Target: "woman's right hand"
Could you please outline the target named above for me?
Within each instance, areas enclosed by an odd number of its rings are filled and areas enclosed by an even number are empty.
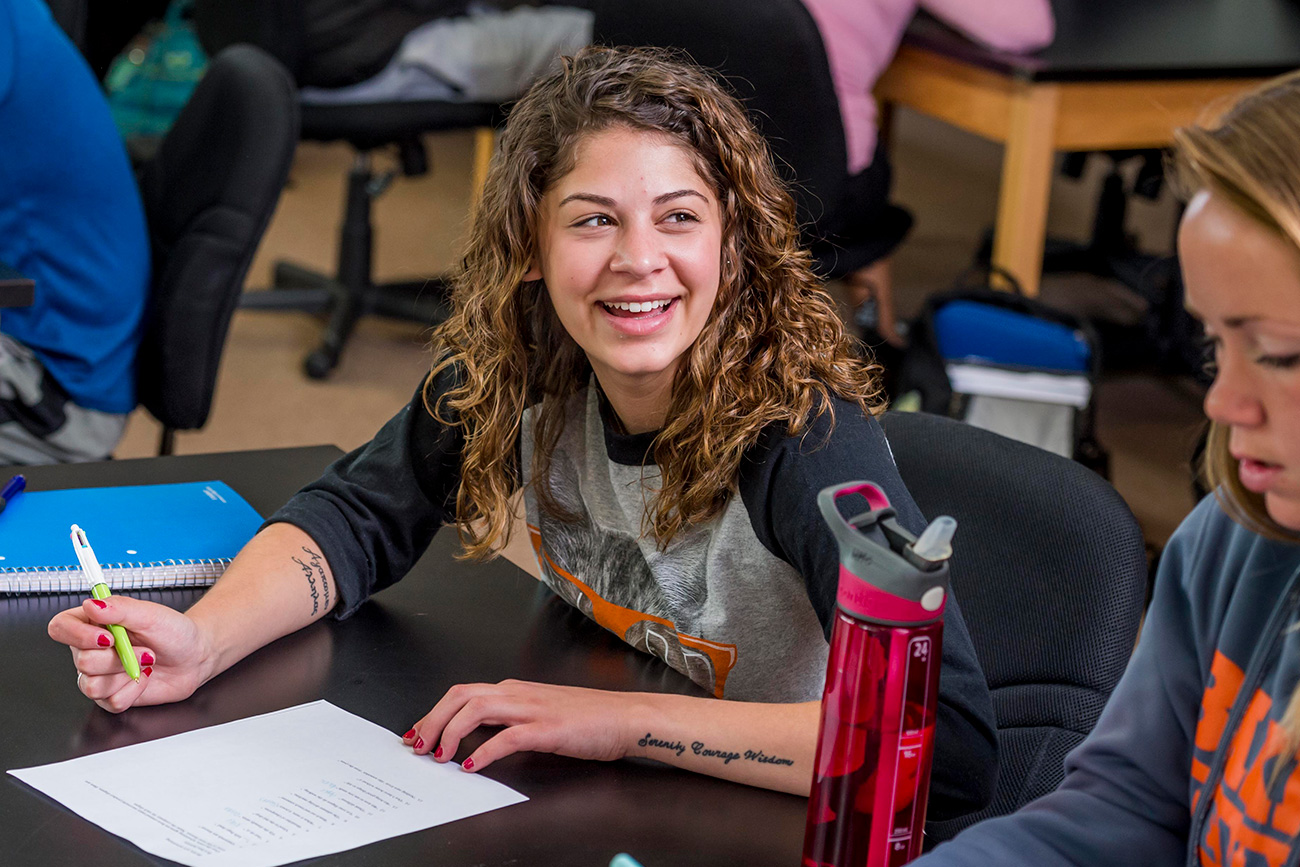
[[[51,638],[70,647],[80,691],[105,710],[118,714],[131,706],[169,703],[186,699],[210,676],[212,655],[202,632],[190,617],[167,606],[123,596],[111,596],[104,600],[86,599],[80,607],[60,612],[49,622],[48,631]],[[120,624],[128,633],[141,667],[140,681],[134,681],[126,674],[114,647],[108,624]]]

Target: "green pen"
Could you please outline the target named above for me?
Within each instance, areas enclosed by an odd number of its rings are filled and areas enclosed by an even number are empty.
[[[74,524],[71,528],[71,539],[84,575],[92,586],[91,591],[93,599],[102,600],[106,599],[112,594],[105,580],[100,565],[84,533],[79,526]],[[138,682],[141,674],[139,664],[124,627],[110,624],[108,628],[114,639],[114,646],[126,672],[132,679]]]

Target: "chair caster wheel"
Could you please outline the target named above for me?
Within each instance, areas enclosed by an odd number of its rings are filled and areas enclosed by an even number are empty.
[[[323,349],[319,349],[314,351],[306,357],[303,367],[306,374],[309,378],[319,380],[327,378],[337,364],[338,356]]]

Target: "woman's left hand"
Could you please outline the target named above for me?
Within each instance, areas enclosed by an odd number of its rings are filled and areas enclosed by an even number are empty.
[[[627,727],[636,694],[511,680],[495,684],[470,684],[454,686],[403,738],[419,754],[432,754],[436,761],[447,762],[455,757],[461,740],[480,725],[505,726],[504,730],[491,737],[461,763],[466,771],[478,771],[500,758],[521,751],[549,752],[576,758],[607,761],[622,758],[627,752]]]

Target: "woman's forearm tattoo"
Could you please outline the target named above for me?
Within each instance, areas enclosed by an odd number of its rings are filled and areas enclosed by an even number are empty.
[[[308,581],[312,603],[312,617],[316,616],[321,609],[323,595],[324,611],[328,612],[331,608],[331,603],[329,583],[326,577],[322,558],[320,554],[304,546],[301,550],[309,557],[309,563],[295,556],[290,558],[299,565]],[[320,584],[319,589],[317,583],[317,577]]]
[[[771,756],[760,750],[748,749],[741,751],[710,748],[701,741],[694,741],[688,746],[679,740],[667,740],[656,738],[649,732],[637,742],[639,746],[655,748],[670,751],[680,758],[688,749],[693,754],[702,758],[716,759],[725,764],[740,760],[787,766],[794,766],[794,759]]]

